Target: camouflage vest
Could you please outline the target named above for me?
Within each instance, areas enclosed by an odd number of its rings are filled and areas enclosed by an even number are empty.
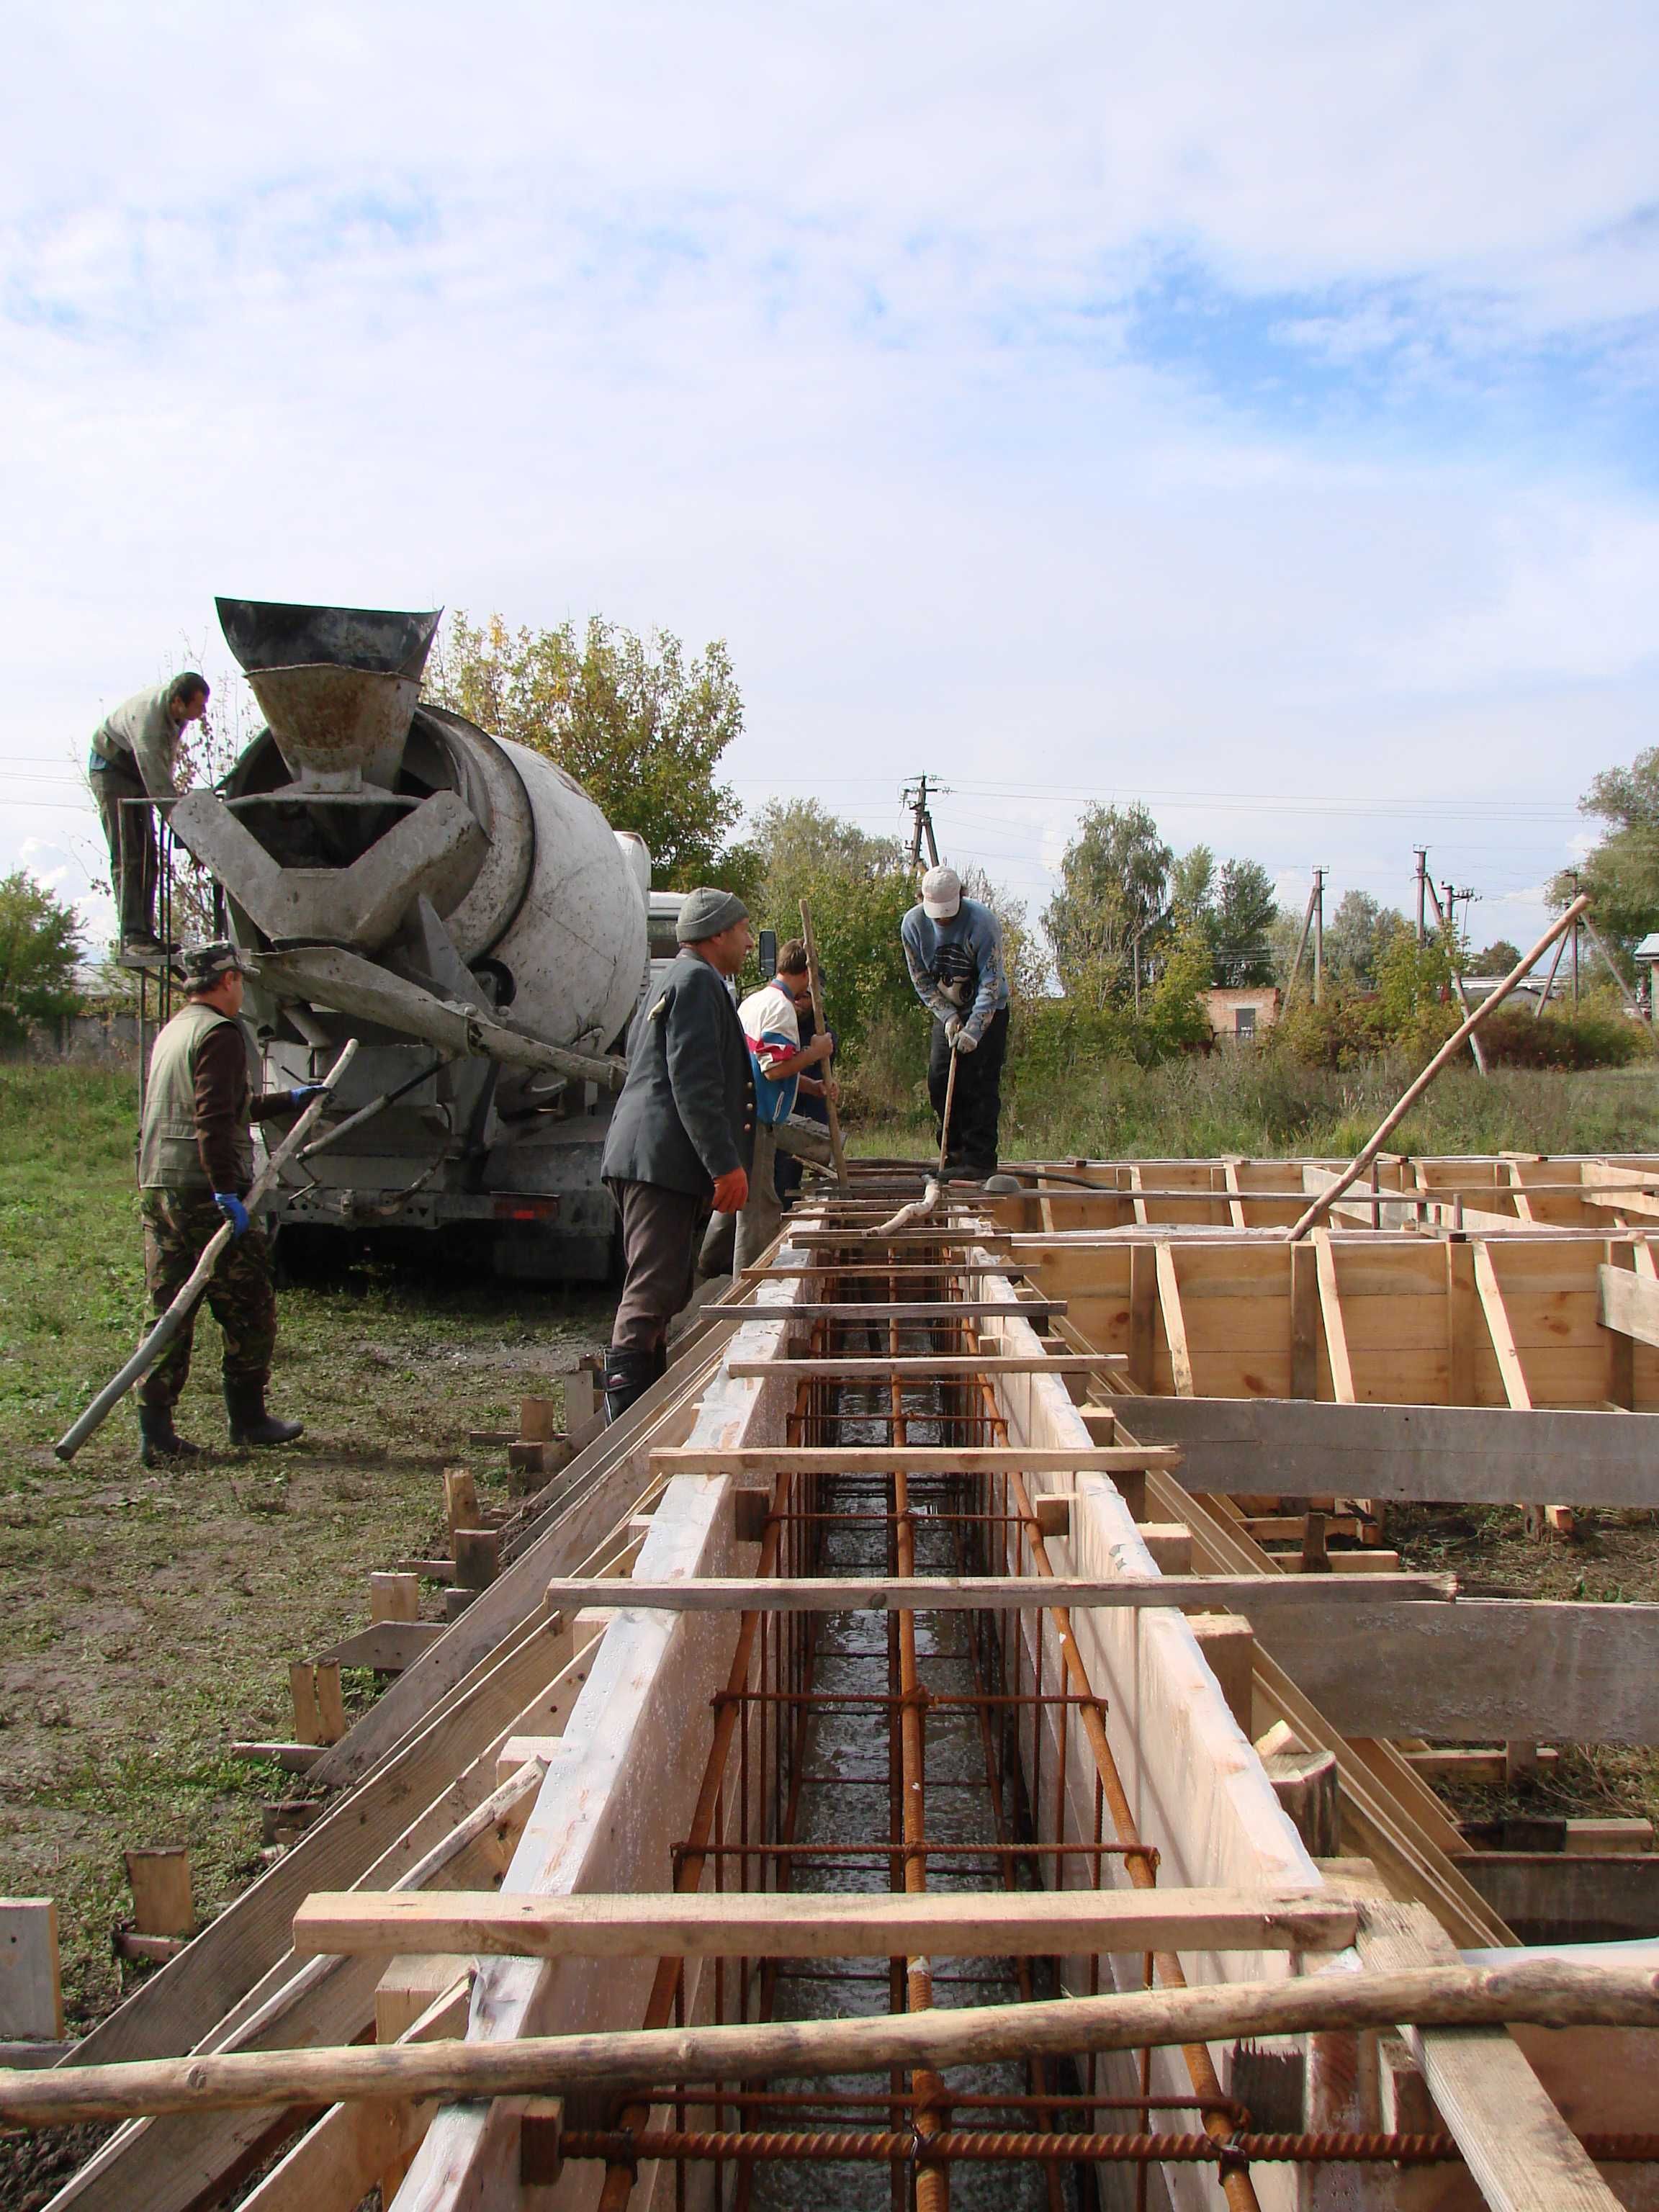
[[[158,1034],[150,1060],[139,1145],[138,1187],[204,1193],[211,1188],[200,1160],[195,1120],[195,1060],[199,1043],[211,1030],[230,1018],[198,1000],[187,1003]],[[246,1188],[252,1178],[252,1144],[250,1127],[245,1124],[236,1136],[236,1154],[240,1186]],[[247,1040],[247,1033],[240,1022],[233,1024]]]

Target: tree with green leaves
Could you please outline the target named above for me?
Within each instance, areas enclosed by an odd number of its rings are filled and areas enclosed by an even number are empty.
[[[781,942],[800,934],[799,902],[808,901],[824,979],[830,1024],[843,1045],[856,1051],[873,1024],[884,1016],[898,1019],[916,1005],[898,939],[900,921],[917,895],[905,851],[897,839],[872,835],[811,799],[769,802],[754,820],[751,840],[758,879],[751,906],[760,926],[775,928]]]
[[[1148,809],[1138,804],[1124,807],[1090,806],[1060,861],[1059,887],[1042,915],[1065,991],[1097,1007],[1135,994],[1136,984],[1155,970],[1158,942],[1169,926],[1170,884],[1174,856]]]
[[[1278,912],[1273,881],[1265,867],[1252,860],[1228,860],[1221,869],[1209,936],[1212,951],[1213,980],[1219,984],[1237,988],[1270,984],[1274,980],[1271,933]]]
[[[13,1043],[23,1040],[32,1025],[73,1014],[82,1003],[75,976],[81,951],[81,925],[74,910],[58,901],[46,886],[21,869],[0,879],[0,1037]]]
[[[1327,969],[1334,980],[1365,991],[1377,987],[1379,963],[1389,945],[1409,926],[1400,910],[1384,907],[1374,896],[1358,889],[1351,889],[1343,894],[1325,927],[1323,944]]]
[[[428,699],[467,717],[492,735],[544,753],[581,784],[615,828],[639,833],[651,848],[656,879],[665,888],[688,889],[707,880],[752,880],[752,856],[726,844],[742,810],[732,790],[715,780],[719,760],[743,727],[743,703],[726,647],[716,640],[688,660],[679,639],[659,629],[646,637],[594,616],[580,632],[572,620],[553,629],[511,630],[497,614],[479,628],[460,612],[453,617],[428,672]]]
[[[1607,824],[1601,841],[1579,868],[1559,872],[1550,885],[1550,901],[1559,911],[1583,890],[1592,896],[1592,915],[1601,934],[1627,951],[1645,934],[1659,927],[1659,745],[1640,750],[1630,766],[1610,769],[1595,775],[1580,803],[1580,811]]]

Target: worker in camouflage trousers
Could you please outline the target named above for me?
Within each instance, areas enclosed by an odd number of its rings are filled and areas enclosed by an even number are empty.
[[[244,975],[235,947],[221,942],[184,955],[186,1004],[159,1033],[150,1059],[140,1135],[139,1167],[148,1294],[158,1316],[172,1304],[212,1237],[228,1219],[234,1231],[204,1293],[223,1337],[222,1382],[233,1444],[264,1446],[288,1443],[302,1434],[302,1424],[271,1418],[264,1404],[277,1328],[269,1240],[247,1214],[244,1201],[253,1180],[252,1121],[300,1110],[321,1085],[254,1094],[252,1079],[256,1048],[240,1016]],[[189,1374],[193,1326],[188,1322],[140,1385],[138,1407],[143,1463],[196,1455],[202,1448],[176,1433],[173,1413]]]

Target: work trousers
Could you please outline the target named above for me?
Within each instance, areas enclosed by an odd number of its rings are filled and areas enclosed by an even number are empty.
[[[971,1054],[954,1055],[958,1061],[949,1132],[941,1130],[952,1053],[943,1021],[934,1022],[928,1067],[928,1088],[937,1127],[946,1135],[945,1170],[982,1180],[997,1172],[1001,1074],[1006,1047],[1009,1013],[1006,1007],[996,1012]]]
[[[145,787],[138,775],[121,764],[113,763],[88,775],[106,840],[120,935],[124,938],[154,934],[159,863],[154,806],[122,802],[147,799]]]
[[[749,1170],[749,1198],[737,1216],[714,1215],[702,1238],[698,1266],[702,1275],[722,1274],[755,1263],[779,1235],[783,1205],[776,1187],[777,1126],[759,1121],[755,1125],[752,1163]]]
[[[710,1199],[649,1182],[616,1178],[606,1183],[621,1214],[626,1274],[611,1332],[614,1348],[653,1352],[663,1345],[671,1320],[688,1304],[694,1286],[696,1260],[704,1226],[711,1211]]]
[[[204,1297],[223,1335],[222,1372],[227,1385],[264,1386],[268,1381],[277,1328],[270,1244],[263,1230],[253,1225],[222,1251]],[[145,1286],[156,1315],[166,1311],[191,1274],[206,1245],[226,1221],[210,1194],[146,1188],[140,1195],[145,1232]],[[152,1408],[171,1408],[178,1402],[190,1371],[195,1313],[144,1377],[138,1389],[141,1401]]]

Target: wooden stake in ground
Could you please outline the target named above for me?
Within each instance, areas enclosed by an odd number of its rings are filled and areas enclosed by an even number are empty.
[[[1481,1005],[1475,1008],[1445,1042],[1385,1117],[1365,1146],[1334,1182],[1323,1189],[1285,1234],[1291,1243],[1305,1237],[1344,1193],[1356,1182],[1380,1152],[1389,1135],[1443,1068],[1457,1055],[1480,1024],[1517,987],[1559,937],[1575,924],[1589,903],[1588,894],[1578,896]]]
[[[137,1350],[54,1446],[57,1457],[68,1462],[179,1332],[203,1293],[234,1231],[228,1219],[207,1244],[189,1279]],[[245,1205],[251,1217],[279,1175],[282,1167],[304,1140],[357,1053],[358,1041],[351,1038],[325,1079],[320,1094],[301,1112],[287,1137],[268,1158],[265,1167],[252,1185]]]
[[[809,984],[817,1033],[823,1034],[827,1029],[821,977],[807,901],[799,902],[803,941],[807,957]],[[832,1158],[839,1189],[845,1193],[850,1186],[830,1063],[824,1061],[825,1103]]]

